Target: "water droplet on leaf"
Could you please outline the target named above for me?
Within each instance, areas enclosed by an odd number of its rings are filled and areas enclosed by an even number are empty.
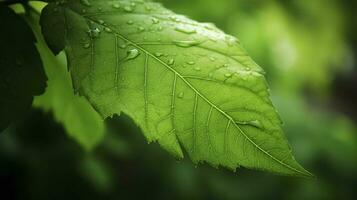
[[[175,27],[175,30],[182,33],[188,34],[192,34],[196,33],[196,29],[189,27],[184,27],[179,26]]]
[[[129,60],[134,59],[140,55],[140,54],[139,50],[135,49],[132,49],[127,51],[127,55],[126,59]]]
[[[189,40],[190,41],[175,41],[173,42],[176,46],[188,48],[189,47],[195,46],[200,44],[201,42]]]
[[[182,92],[181,91],[178,95],[178,98],[183,98],[184,97],[184,93]]]
[[[134,9],[130,6],[125,6],[124,9],[124,11],[128,12],[132,12],[133,10]]]
[[[174,60],[173,58],[172,58],[168,60],[167,64],[172,65],[173,65],[175,61]]]

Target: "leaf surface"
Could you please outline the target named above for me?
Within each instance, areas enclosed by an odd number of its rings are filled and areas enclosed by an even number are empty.
[[[51,3],[44,9],[41,19],[42,30],[48,44],[55,53],[65,49],[68,56],[68,62],[75,89],[87,98],[99,113],[105,118],[123,112],[129,115],[141,128],[148,141],[158,141],[162,147],[177,157],[182,158],[184,148],[195,163],[207,162],[214,166],[223,166],[234,169],[240,166],[270,171],[287,175],[308,176],[312,175],[298,164],[292,156],[290,147],[283,134],[281,127],[281,121],[270,100],[267,84],[262,70],[246,53],[237,39],[224,33],[210,23],[199,23],[165,9],[160,4],[142,1],[111,1],[107,0],[87,1],[74,1]]]
[[[0,25],[1,29],[0,34],[0,105],[0,132],[4,129],[14,120],[19,119],[22,115],[26,113],[31,106],[34,95],[42,94],[46,86],[46,76],[44,72],[41,59],[35,45],[35,38],[30,28],[22,18],[14,13],[11,9],[5,6],[0,6]]]

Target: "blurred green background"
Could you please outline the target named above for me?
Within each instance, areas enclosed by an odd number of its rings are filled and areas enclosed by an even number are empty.
[[[219,0],[160,0],[166,7],[201,22],[211,22],[224,31],[239,38],[241,42],[256,62],[266,70],[266,75],[271,87],[273,101],[284,121],[285,132],[293,148],[296,159],[317,176],[317,180],[308,180],[291,177],[283,177],[272,174],[250,170],[240,169],[235,173],[222,169],[218,170],[206,165],[195,166],[187,159],[178,162],[156,144],[148,145],[139,130],[128,117],[124,116],[106,120],[106,134],[100,145],[91,152],[86,151],[67,135],[65,130],[52,113],[34,109],[22,120],[14,124],[0,135],[0,199],[52,199],[213,199],[357,199],[357,191],[357,25],[356,2],[345,0]]]

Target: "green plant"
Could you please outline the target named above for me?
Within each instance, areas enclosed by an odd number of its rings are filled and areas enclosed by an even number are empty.
[[[237,39],[225,34],[210,23],[199,23],[165,9],[160,4],[146,1],[112,0],[56,0],[49,3],[41,10],[43,3],[24,3],[25,13],[14,7],[23,17],[17,16],[9,7],[1,6],[1,27],[10,27],[1,32],[1,62],[1,82],[1,92],[3,96],[10,99],[1,98],[2,127],[8,125],[10,120],[24,113],[23,102],[11,101],[25,95],[27,109],[33,96],[43,92],[46,80],[43,67],[48,77],[48,87],[43,96],[36,98],[34,105],[54,112],[56,119],[63,123],[69,133],[88,149],[93,148],[100,140],[103,133],[102,120],[123,113],[129,115],[141,129],[149,142],[156,141],[165,149],[178,158],[182,158],[184,148],[194,163],[205,162],[217,167],[222,166],[235,170],[239,166],[289,175],[308,177],[313,176],[295,161],[281,128],[282,122],[271,101],[263,70],[248,56]],[[63,63],[63,58],[52,55],[47,45],[55,55],[65,50],[70,78]],[[15,32],[26,41],[13,43],[9,38],[17,38]],[[26,62],[18,62],[18,56],[26,56]],[[86,126],[95,127],[94,135],[86,135],[93,129]],[[37,51],[35,47],[34,33],[37,38]],[[33,32],[30,31],[23,19],[27,21]],[[7,52],[10,48],[14,52],[9,56]],[[19,55],[18,49],[27,49]],[[11,21],[21,21],[18,26]],[[29,74],[25,69],[31,71],[34,75]],[[14,112],[13,108],[22,107]]]

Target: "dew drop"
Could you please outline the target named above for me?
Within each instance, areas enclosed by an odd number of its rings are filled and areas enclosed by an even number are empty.
[[[128,23],[126,24],[131,25],[135,23],[131,20],[130,20],[126,22]]]
[[[252,69],[248,67],[244,68],[248,71]]]
[[[164,55],[162,54],[164,53],[158,52],[154,54],[156,57],[160,57]]]
[[[107,27],[105,27],[104,30],[109,33],[113,32],[111,31],[113,30]]]
[[[182,92],[181,91],[178,95],[178,98],[182,99],[184,97],[184,93]]]
[[[87,31],[88,35],[92,38],[96,38],[99,37],[99,36],[101,32],[99,28],[92,28],[94,29],[89,29],[91,30]]]
[[[173,58],[172,58],[168,60],[167,64],[172,65],[173,65],[175,61],[174,60]]]
[[[215,61],[217,59],[213,57],[208,58],[211,60],[209,61]]]
[[[90,43],[85,43],[83,46],[83,48],[87,49],[91,46]]]
[[[226,72],[225,77],[230,78],[228,77],[232,77],[232,74],[231,73],[227,73]]]
[[[139,28],[138,26],[138,30],[142,32],[143,31],[145,31],[145,28],[140,26]]]
[[[192,34],[196,33],[196,29],[188,27],[184,27],[179,26],[175,27],[175,30],[182,33],[188,34]]]
[[[124,9],[124,11],[128,12],[132,12],[133,10],[134,9],[130,6],[125,6]]]
[[[89,7],[90,6],[92,5],[90,4],[89,0],[80,0],[80,2],[81,4]]]
[[[126,44],[122,44],[118,46],[123,49],[127,47],[127,45]]]
[[[196,67],[194,68],[196,71],[200,71],[202,69],[200,67]]]
[[[195,46],[200,44],[201,42],[189,40],[190,41],[175,41],[173,42],[176,46],[188,48],[189,47]]]
[[[152,18],[152,23],[154,24],[158,24],[159,22],[160,21],[156,18]]]
[[[147,6],[144,8],[148,11],[151,11],[153,9],[149,6]]]
[[[99,24],[103,25],[104,23],[104,21],[99,19],[98,22]]]
[[[189,62],[185,62],[190,65],[194,65],[196,63],[193,61],[187,61]]]
[[[132,49],[127,51],[127,55],[126,59],[129,60],[134,59],[140,55],[140,54],[139,50],[135,49]]]
[[[118,9],[122,6],[119,5],[121,4],[116,3],[112,4],[112,7],[116,9]]]

